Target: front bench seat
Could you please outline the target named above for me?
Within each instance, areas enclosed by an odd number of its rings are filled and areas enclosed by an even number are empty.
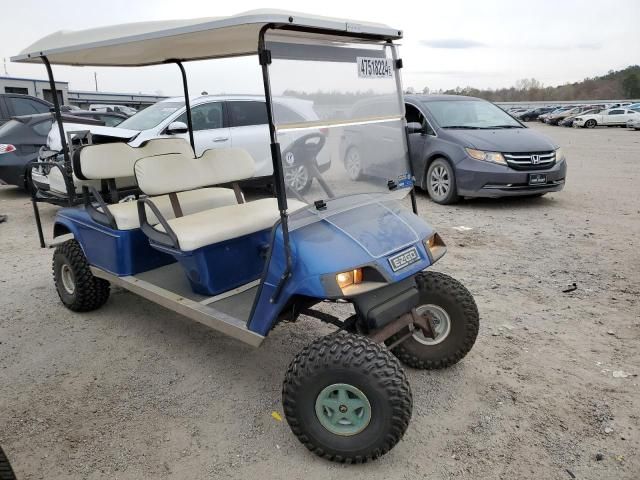
[[[190,215],[195,213],[228,205],[233,205],[237,203],[234,190],[225,188],[203,188],[201,189],[182,192],[176,194],[184,215]],[[130,230],[140,228],[140,221],[136,201],[128,201],[120,203],[108,205],[108,209],[115,221],[118,230]],[[151,198],[165,219],[172,219],[176,217],[168,194]],[[160,222],[153,212],[147,207],[146,212],[149,223],[154,224]],[[101,212],[101,207],[97,208]]]
[[[280,217],[276,198],[266,198],[242,204],[230,205],[167,220],[167,223],[178,239],[180,251],[192,251],[199,248],[271,228]],[[291,212],[306,207],[305,203],[295,200],[288,200],[288,211]],[[163,225],[156,225],[156,230],[165,232]]]
[[[255,162],[246,150],[238,148],[225,148],[206,150],[200,158],[178,160],[177,155],[166,155],[139,159],[135,165],[135,174],[139,187],[145,194],[153,196],[186,191],[209,185],[230,183],[253,177],[255,173]],[[168,237],[164,243],[185,252],[271,228],[280,217],[276,198],[266,198],[245,203],[230,205],[187,215],[177,218],[167,219],[152,228]],[[151,239],[155,234],[150,229],[151,220],[142,218],[140,222],[144,232],[146,229]],[[308,205],[292,199],[289,203],[289,211],[301,209]],[[155,199],[151,197],[151,202],[155,203]]]

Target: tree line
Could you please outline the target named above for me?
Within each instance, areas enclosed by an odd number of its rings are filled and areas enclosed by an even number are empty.
[[[542,82],[534,78],[518,80],[515,85],[509,88],[489,89],[480,89],[468,86],[444,90],[430,91],[428,87],[424,87],[421,93],[464,95],[482,98],[487,100],[500,102],[519,101],[560,101],[583,100],[618,99],[640,99],[640,66],[634,65],[618,71],[611,70],[605,75],[585,79],[580,82],[568,83],[558,86],[544,86]],[[409,88],[406,93],[417,93],[414,88]]]

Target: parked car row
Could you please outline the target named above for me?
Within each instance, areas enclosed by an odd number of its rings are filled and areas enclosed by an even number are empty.
[[[509,114],[522,121],[529,121],[536,120],[551,125],[571,127],[594,128],[598,126],[626,126],[637,130],[638,118],[640,114],[640,103],[622,102],[624,103],[606,104],[580,105],[548,106],[529,109],[515,108],[506,110]]]
[[[437,95],[409,95],[405,103],[413,168],[417,186],[426,191],[435,203],[450,204],[462,197],[497,197],[522,195],[537,196],[563,189],[566,175],[566,162],[561,149],[547,137],[527,127],[491,103],[473,97]],[[245,148],[256,161],[256,176],[268,179],[272,171],[265,101],[257,96],[202,96],[191,100],[196,155],[201,155],[204,150],[229,146]],[[367,130],[344,128],[331,141],[326,130],[281,133],[281,141],[286,158],[285,180],[289,188],[303,194],[311,187],[313,177],[303,157],[311,151],[318,173],[327,172],[331,165],[333,148],[329,146],[338,142],[336,155],[352,182],[365,182],[377,177],[381,171],[374,159],[379,157],[371,148],[373,138],[387,138],[389,127],[381,124]],[[65,131],[91,130],[94,142],[122,141],[136,147],[151,139],[173,137],[188,139],[184,99],[172,98],[157,103],[129,118],[114,128],[102,125],[82,126],[69,119]],[[274,100],[275,115],[291,123],[318,118],[311,101],[277,96]],[[33,182],[43,197],[52,200],[64,200],[66,186],[59,170],[46,168],[33,169]],[[51,161],[51,153],[60,149],[58,129],[48,118],[46,148],[42,149],[41,160]],[[353,107],[355,116],[357,109],[367,108],[366,104],[355,103]],[[74,179],[77,190],[81,189],[82,181]]]

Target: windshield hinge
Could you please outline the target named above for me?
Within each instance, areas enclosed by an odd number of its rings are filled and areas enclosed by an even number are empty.
[[[326,210],[327,206],[326,202],[325,201],[321,199],[314,202],[314,205],[316,209],[320,211],[322,210]]]
[[[271,51],[268,49],[264,49],[259,52],[259,59],[260,65],[268,65],[272,63],[272,58]]]
[[[398,58],[395,63],[396,65],[396,69],[402,69],[403,67],[403,62],[402,58]]]

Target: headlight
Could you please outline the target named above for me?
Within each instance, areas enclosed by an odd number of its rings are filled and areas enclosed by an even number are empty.
[[[559,161],[565,160],[564,152],[563,152],[562,148],[558,148],[555,152],[556,163],[557,162],[561,162]]]
[[[351,285],[357,284],[362,282],[362,269],[358,268],[353,270],[336,274],[336,281],[341,289],[343,289]]]
[[[423,242],[426,249],[429,254],[432,263],[433,263],[440,259],[446,252],[446,246],[439,234],[435,233],[432,236],[424,240]]]
[[[573,120],[576,121],[581,121],[584,120],[580,117],[577,117]]]
[[[477,160],[485,161],[503,165],[508,165],[504,158],[502,154],[497,152],[488,152],[474,149],[470,148],[464,148],[468,155]]]

